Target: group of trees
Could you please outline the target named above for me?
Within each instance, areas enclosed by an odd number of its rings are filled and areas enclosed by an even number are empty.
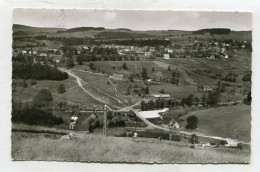
[[[250,72],[246,72],[246,74],[242,77],[242,81],[247,82],[251,82],[251,70]]]
[[[222,80],[230,82],[237,82],[236,78],[239,76],[235,73],[229,72],[231,73],[228,73],[224,78],[223,76]]]
[[[36,64],[32,64],[16,62],[13,62],[13,79],[28,79],[47,80],[63,80],[68,79],[68,75],[66,72],[62,72],[56,68],[51,67],[47,65],[43,65],[38,63]]]
[[[126,125],[124,120],[122,119],[118,119],[116,120],[111,121],[108,123],[108,127],[110,128],[115,127],[125,127],[125,125]]]
[[[102,41],[98,41],[99,44],[112,44],[119,45],[132,46],[136,46],[140,47],[149,46],[155,47],[155,46],[159,47],[157,46],[163,46],[165,47],[171,45],[171,41],[170,40],[156,39],[147,39],[143,40],[139,39],[140,40],[134,39],[130,39],[126,40],[110,40]]]
[[[31,108],[23,109],[17,108],[13,108],[12,117],[12,122],[21,123],[23,123],[29,125],[37,125],[48,126],[59,125],[63,123],[64,123],[63,119],[59,117],[54,116],[51,111],[51,108],[53,104],[53,98],[49,90],[45,89],[42,89],[33,99],[32,106]]]
[[[180,73],[176,70],[172,72],[171,83],[174,84],[179,84],[180,78]]]
[[[146,68],[142,67],[142,70],[141,75],[143,80],[145,80],[149,79],[148,73]]]
[[[120,61],[124,58],[122,56],[118,54],[117,50],[114,48],[110,48],[96,47],[91,51],[92,50],[87,50],[80,52],[82,53],[77,56],[77,62],[80,64],[84,63],[82,62],[97,61]]]
[[[31,109],[27,109],[19,111],[13,111],[12,114],[12,122],[21,123],[23,123],[29,125],[35,125],[48,126],[59,125],[63,123],[64,122],[62,118],[53,116],[51,112],[40,110],[42,109],[37,109],[33,108]]]
[[[203,34],[207,33],[214,34],[228,34],[232,31],[230,29],[226,28],[210,28],[208,29],[202,29],[192,32],[195,34]]]
[[[168,107],[168,108],[172,107],[176,107],[180,105],[181,105],[181,103],[175,100],[171,99],[167,100],[157,99],[155,100],[150,100],[146,102],[147,101],[141,101],[140,106],[141,104],[141,108],[143,111],[152,110],[159,109],[163,109],[164,107]]]
[[[49,110],[50,106],[51,107],[53,99],[51,92],[47,89],[43,89],[39,91],[37,95],[33,98],[33,108],[40,109],[45,109]]]
[[[104,124],[100,122],[99,118],[95,119],[93,119],[89,121],[89,124],[88,129],[90,133],[93,133],[94,131],[94,129],[99,128],[101,128],[103,125]]]
[[[203,106],[207,105],[212,106],[217,106],[220,101],[221,95],[221,93],[219,89],[217,88],[216,90],[212,91],[211,91],[206,95],[207,94],[203,94],[202,98],[196,97],[192,94],[190,94],[186,97],[182,99],[181,104],[182,102],[182,105],[192,106],[193,105],[198,105],[200,102]]]
[[[186,120],[186,124],[187,122],[186,127],[188,129],[196,129],[198,124],[198,118],[194,115],[189,116]]]

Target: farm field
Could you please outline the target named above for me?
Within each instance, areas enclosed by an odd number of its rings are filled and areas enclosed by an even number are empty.
[[[241,104],[237,105],[229,106],[224,107],[212,108],[194,111],[192,111],[187,115],[181,117],[181,119],[185,119],[189,116],[194,115],[198,117],[198,129],[194,132],[202,133],[206,135],[218,136],[226,138],[231,138],[242,141],[246,142],[250,142],[251,119],[251,107],[247,105]],[[186,125],[186,121],[180,124],[184,127]]]
[[[213,162],[224,163],[250,163],[250,150],[245,149],[241,150],[236,149],[216,148],[215,149],[209,148],[200,148],[190,149],[188,144],[177,142],[162,141],[151,139],[146,139],[138,138],[138,140],[134,141],[130,138],[106,137],[95,135],[85,135],[81,138],[77,140],[65,140],[61,141],[57,140],[62,136],[44,134],[31,134],[15,132],[16,133],[12,133],[12,158],[15,160],[24,160],[67,161],[90,162],[129,162],[150,163],[154,162],[161,163],[176,163],[180,162],[185,163],[215,163]],[[117,155],[120,151],[120,156]]]

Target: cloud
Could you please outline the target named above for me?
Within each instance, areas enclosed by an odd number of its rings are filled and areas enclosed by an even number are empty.
[[[116,21],[117,17],[117,14],[114,12],[106,12],[104,16],[104,20],[107,22],[111,22]]]

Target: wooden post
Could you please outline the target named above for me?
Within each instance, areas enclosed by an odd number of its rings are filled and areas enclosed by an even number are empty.
[[[104,107],[104,115],[103,128],[103,134],[106,138],[107,130],[107,125],[106,127],[107,119],[107,108],[105,104]]]
[[[169,138],[170,142],[172,139],[172,126],[170,124],[169,129],[170,129]]]

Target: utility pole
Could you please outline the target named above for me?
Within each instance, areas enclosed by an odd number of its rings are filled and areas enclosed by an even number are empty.
[[[104,105],[104,115],[103,128],[103,134],[106,138],[107,130],[107,124],[106,126],[107,120],[107,105]]]
[[[170,123],[169,126],[169,139],[171,142],[172,138],[172,123]]]

